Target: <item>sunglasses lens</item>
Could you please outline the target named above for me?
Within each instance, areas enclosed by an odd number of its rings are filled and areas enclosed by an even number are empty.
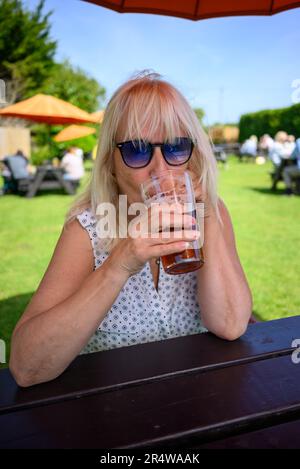
[[[146,166],[149,163],[151,155],[151,149],[146,142],[138,141],[130,141],[132,142],[127,142],[122,145],[121,149],[121,153],[125,163],[129,166],[133,168],[138,168]]]
[[[164,144],[163,149],[165,158],[170,165],[179,165],[183,164],[188,160],[191,155],[193,147],[192,139],[188,138],[178,138],[172,143],[168,143]]]

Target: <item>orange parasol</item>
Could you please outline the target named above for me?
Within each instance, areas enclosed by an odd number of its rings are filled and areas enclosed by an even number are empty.
[[[150,3],[149,0],[83,0],[85,1],[103,6],[112,9],[121,13],[147,13],[186,18],[193,20],[197,20],[215,17],[250,15],[271,15],[293,8],[300,7],[300,1],[290,0],[216,0],[152,0]]]
[[[84,137],[90,135],[94,134],[97,130],[94,128],[84,126],[76,125],[72,125],[67,127],[58,133],[54,138],[55,142],[62,142],[70,140],[72,140]]]
[[[37,94],[31,98],[12,105],[0,110],[0,117],[13,117],[26,119],[37,122],[49,124],[77,124],[90,122],[99,123],[92,115],[81,109],[67,102],[52,96],[41,94]]]
[[[99,111],[92,113],[91,112],[91,116],[92,116],[96,119],[98,123],[102,123],[104,116],[104,110],[99,110]]]

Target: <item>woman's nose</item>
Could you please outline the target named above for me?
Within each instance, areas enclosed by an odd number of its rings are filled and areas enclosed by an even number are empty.
[[[155,171],[155,172],[159,172],[170,169],[169,165],[167,163],[164,158],[162,154],[161,149],[159,146],[156,146],[153,151],[154,151],[151,163],[151,169]]]

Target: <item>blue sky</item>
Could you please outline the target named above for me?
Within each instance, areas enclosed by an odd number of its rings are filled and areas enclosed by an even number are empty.
[[[238,17],[210,19],[196,22],[178,18],[140,14],[122,14],[78,0],[46,0],[45,11],[54,10],[52,17],[52,36],[59,41],[56,60],[70,59],[71,63],[81,67],[100,82],[106,88],[108,99],[116,88],[136,71],[144,69],[152,69],[161,74],[181,90],[193,107],[203,107],[206,113],[205,124],[211,124],[217,121],[228,122],[236,122],[242,113],[292,105],[292,81],[300,78],[300,8],[295,9],[269,17]],[[24,0],[30,8],[37,4],[39,0]]]

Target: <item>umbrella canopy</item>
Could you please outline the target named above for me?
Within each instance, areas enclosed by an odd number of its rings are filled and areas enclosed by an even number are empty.
[[[92,113],[91,112],[91,116],[92,116],[96,119],[98,123],[102,123],[104,116],[104,110],[99,110],[99,111]]]
[[[85,1],[107,7],[121,13],[148,13],[180,17],[194,20],[198,20],[213,17],[235,16],[246,15],[272,15],[291,8],[300,7],[300,1],[290,0],[199,0],[152,0],[150,3],[149,0],[83,0]]]
[[[70,140],[72,140],[84,137],[90,135],[94,134],[97,130],[94,128],[84,126],[76,125],[72,125],[67,127],[58,133],[54,138],[55,142],[62,142]]]
[[[90,114],[67,102],[52,96],[41,94],[37,94],[31,98],[12,105],[0,110],[0,117],[13,117],[20,118],[42,123],[51,124],[77,124],[90,122],[97,123],[97,121]]]

